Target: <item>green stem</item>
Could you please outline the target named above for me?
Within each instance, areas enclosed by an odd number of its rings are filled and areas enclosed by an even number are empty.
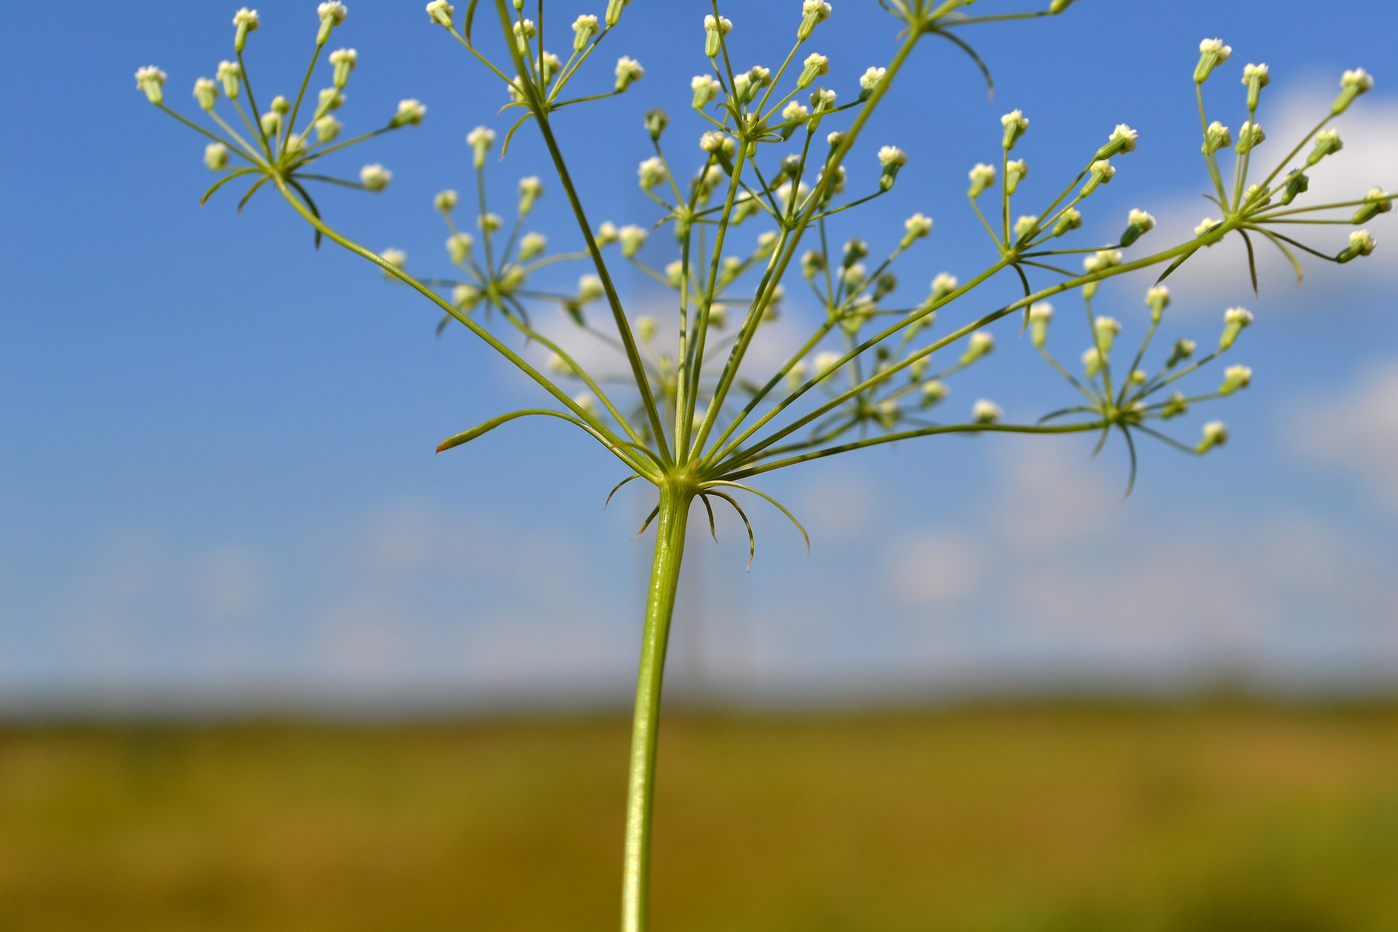
[[[634,714],[630,761],[627,779],[627,812],[623,869],[622,932],[644,932],[648,928],[649,882],[658,722],[666,648],[684,547],[688,512],[695,492],[686,486],[668,482],[661,485],[656,547],[647,606]]]

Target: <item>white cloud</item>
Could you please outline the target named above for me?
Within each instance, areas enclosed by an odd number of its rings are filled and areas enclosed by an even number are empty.
[[[1349,391],[1324,399],[1307,401],[1300,405],[1288,434],[1292,447],[1305,459],[1315,464],[1340,470],[1356,477],[1381,504],[1398,512],[1398,360],[1371,372]]]
[[[897,594],[905,601],[919,605],[938,605],[958,602],[979,589],[985,578],[987,569],[985,553],[979,543],[963,534],[952,532],[939,532],[917,535],[902,541],[893,548],[889,568],[890,580]]]

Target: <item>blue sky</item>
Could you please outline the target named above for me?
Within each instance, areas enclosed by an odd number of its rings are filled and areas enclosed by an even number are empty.
[[[135,67],[153,62],[168,71],[167,100],[192,116],[188,87],[230,53],[232,6],[141,2],[67,5],[61,19],[34,3],[8,11],[0,65],[10,137],[0,239],[0,709],[156,703],[177,709],[289,703],[348,709],[427,701],[469,705],[610,703],[630,691],[650,542],[630,538],[651,503],[634,485],[601,511],[619,464],[560,424],[519,422],[465,449],[434,457],[439,440],[502,411],[538,403],[540,394],[459,327],[434,340],[435,311],[340,249],[313,250],[307,228],[269,195],[235,215],[235,196],[196,205],[209,180],[199,138],[156,112],[132,86]],[[1398,676],[1398,332],[1392,220],[1378,219],[1379,252],[1340,270],[1311,267],[1299,290],[1278,256],[1262,260],[1262,295],[1253,297],[1238,254],[1223,245],[1179,272],[1163,339],[1215,340],[1223,308],[1243,303],[1258,315],[1235,354],[1256,371],[1253,387],[1219,407],[1234,432],[1228,448],[1199,461],[1147,444],[1135,495],[1124,503],[1125,459],[1113,446],[1094,461],[1084,439],[948,438],[881,448],[772,477],[763,487],[792,504],[814,533],[811,557],[783,518],[758,507],[758,556],[749,575],[741,528],[721,524],[719,544],[692,538],[672,660],[674,694],[742,701],[810,701],[1051,689],[1171,690],[1237,679],[1266,689],[1391,689]],[[1392,5],[1237,2],[1079,2],[1063,17],[968,30],[997,78],[991,102],[972,63],[947,43],[923,45],[851,163],[851,188],[874,183],[876,146],[896,143],[911,154],[893,197],[847,214],[835,233],[888,248],[913,209],[935,218],[937,228],[897,268],[905,290],[919,295],[938,271],[969,277],[994,258],[964,198],[966,169],[997,156],[1001,112],[1021,107],[1033,122],[1017,153],[1031,162],[1026,195],[1055,193],[1118,121],[1137,127],[1142,141],[1086,212],[1085,240],[1114,238],[1132,206],[1158,215],[1157,247],[1207,213],[1191,77],[1200,37],[1221,35],[1236,51],[1207,89],[1224,122],[1242,122],[1241,65],[1265,60],[1273,76],[1260,117],[1276,148],[1329,103],[1342,69],[1366,66],[1379,83],[1339,124],[1347,147],[1317,171],[1317,193],[1398,186],[1398,105],[1381,36],[1398,26]],[[359,49],[344,115],[349,131],[374,127],[406,96],[428,104],[425,123],[344,154],[340,170],[382,161],[395,175],[383,196],[332,190],[321,203],[333,223],[372,248],[401,247],[418,274],[447,273],[434,191],[473,191],[465,132],[481,123],[505,130],[502,89],[414,4],[358,1],[333,41]],[[648,73],[626,96],[559,115],[558,129],[593,218],[648,224],[656,217],[633,180],[649,146],[639,115],[657,105],[671,112],[670,151],[697,153],[687,79],[702,70],[702,2],[634,0],[606,51],[638,57]],[[1007,325],[996,353],[954,384],[951,405],[991,396],[1015,419],[1030,419],[1067,401],[1067,390]],[[247,56],[260,96],[295,92],[315,28],[314,3],[267,3]],[[863,69],[891,57],[896,25],[872,3],[842,0],[811,46],[832,56],[830,86],[850,96]],[[534,224],[560,249],[578,241],[539,142],[527,127],[487,182],[494,202],[507,207],[518,177],[538,173],[548,187]],[[771,64],[787,47],[799,4],[747,0],[730,8],[737,61]],[[1139,336],[1147,278],[1104,285],[1098,307]],[[626,268],[617,275],[633,313],[663,311],[663,296]],[[774,345],[796,339],[815,310],[793,291]],[[562,3],[548,15],[559,27],[603,4]],[[1013,290],[1005,281],[957,312],[964,320]],[[663,266],[668,245],[657,236],[642,255]],[[978,14],[1029,6],[980,0]],[[610,82],[606,56],[584,80]]]

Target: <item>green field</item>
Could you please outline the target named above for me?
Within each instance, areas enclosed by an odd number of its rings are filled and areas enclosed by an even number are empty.
[[[1315,932],[1398,929],[1398,709],[1004,707],[834,718],[671,717],[661,744],[654,902],[656,932],[1055,932],[1105,930],[1161,932]],[[352,728],[264,724],[213,727],[53,728],[0,730],[0,930],[613,930],[616,924],[627,722],[617,719]]]

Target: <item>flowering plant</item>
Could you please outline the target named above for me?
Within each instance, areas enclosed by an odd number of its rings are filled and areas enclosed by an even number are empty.
[[[879,181],[867,194],[846,195],[846,166],[889,88],[924,39],[945,40],[981,62],[963,34],[983,24],[1061,14],[1073,0],[1053,0],[1045,10],[977,16],[964,12],[973,0],[880,0],[903,28],[888,63],[868,68],[848,92],[825,87],[831,60],[804,47],[833,12],[829,2],[803,0],[793,42],[778,68],[733,69],[726,38],[735,26],[716,3],[702,22],[707,71],[691,80],[689,106],[705,123],[693,176],[677,175],[675,150],[663,144],[670,118],[660,109],[643,116],[654,154],[638,166],[638,184],[655,207],[646,226],[591,222],[550,122],[554,112],[623,93],[646,74],[638,60],[621,55],[601,91],[570,97],[564,91],[582,82],[601,43],[616,29],[630,0],[609,0],[603,16],[579,15],[565,33],[567,60],[545,49],[543,0],[531,20],[521,0],[470,1],[460,13],[446,0],[431,0],[427,17],[479,61],[518,117],[500,145],[532,121],[541,136],[581,234],[580,251],[550,254],[545,236],[522,231],[546,184],[536,177],[522,178],[514,224],[489,211],[482,178],[497,132],[480,126],[467,135],[480,192],[474,233],[457,227],[458,193],[448,189],[435,196],[456,278],[416,278],[400,250],[372,251],[334,229],[309,194],[316,183],[383,192],[393,177],[381,164],[366,164],[355,179],[320,173],[329,156],[383,134],[421,123],[427,107],[405,99],[383,127],[342,141],[339,114],[358,53],[348,48],[330,52],[331,86],[307,96],[323,50],[348,14],[342,2],[322,2],[312,61],[294,99],[279,96],[259,115],[243,52],[261,17],[246,8],[235,14],[234,56],[193,86],[208,127],[175,113],[164,101],[165,73],[152,66],[137,71],[137,84],[153,104],[210,139],[204,161],[219,177],[203,199],[239,178],[250,181],[243,203],[269,183],[315,232],[377,265],[389,279],[413,288],[443,313],[439,330],[458,322],[523,371],[552,399],[553,406],[506,413],[444,441],[438,451],[460,446],[519,417],[545,416],[564,420],[598,441],[630,474],[655,486],[657,538],[643,638],[629,773],[624,862],[623,929],[645,929],[658,712],[667,640],[691,508],[702,503],[713,530],[715,501],[733,507],[749,531],[749,563],[756,544],[740,495],[764,498],[801,528],[788,509],[746,480],[800,463],[903,440],[953,433],[1096,434],[1099,446],[1118,434],[1128,447],[1135,481],[1137,437],[1154,437],[1186,453],[1202,455],[1228,440],[1222,421],[1207,422],[1195,444],[1169,437],[1163,423],[1249,386],[1253,372],[1243,364],[1227,367],[1215,389],[1187,394],[1175,386],[1230,350],[1254,316],[1243,308],[1228,308],[1217,345],[1206,353],[1184,338],[1167,349],[1154,372],[1143,367],[1171,296],[1162,282],[1198,252],[1235,233],[1246,243],[1251,270],[1255,237],[1279,249],[1301,275],[1298,251],[1342,264],[1373,252],[1374,238],[1360,228],[1335,255],[1293,238],[1294,224],[1362,224],[1391,208],[1392,196],[1378,188],[1344,202],[1302,206],[1310,172],[1343,144],[1329,124],[1374,84],[1364,70],[1347,71],[1330,111],[1261,180],[1253,181],[1252,158],[1267,138],[1256,117],[1269,68],[1255,63],[1243,68],[1247,117],[1236,133],[1206,114],[1203,87],[1232,51],[1217,38],[1203,41],[1194,74],[1205,166],[1219,218],[1202,221],[1191,239],[1145,255],[1134,252],[1157,225],[1150,213],[1132,209],[1117,242],[1070,246],[1088,201],[1139,143],[1137,131],[1122,123],[1084,154],[1083,169],[1033,214],[1011,210],[1029,164],[1013,156],[1031,125],[1019,109],[1001,118],[1001,158],[969,170],[968,201],[994,246],[988,267],[966,281],[938,273],[927,296],[899,305],[893,266],[932,232],[933,220],[914,212],[890,255],[872,262],[866,241],[829,242],[828,218],[889,194],[910,158],[900,147],[878,147]],[[1007,423],[996,403],[978,399],[965,417],[945,416],[948,382],[996,347],[986,325],[1016,314],[1038,353],[1082,398],[1031,423]],[[776,318],[794,270],[825,312],[794,354],[773,372],[752,373],[748,352],[759,329]],[[1154,266],[1163,271],[1145,297],[1151,320],[1135,351],[1118,352],[1121,324],[1092,306],[1102,280]],[[534,325],[529,307],[555,303],[582,332],[615,351],[625,375],[595,374]],[[1088,345],[1076,374],[1049,351],[1052,297],[1078,291],[1084,306]],[[618,256],[674,292],[670,320],[630,316],[612,278]],[[539,270],[567,260],[589,263],[574,292],[552,294],[529,285]],[[1006,273],[1022,285],[1023,297],[990,310],[969,310],[975,289]],[[477,15],[498,17],[509,60],[493,62],[473,40]],[[645,262],[640,251],[661,227],[672,232],[680,257],[662,269]],[[765,227],[751,253],[732,253],[728,235],[747,221]],[[541,369],[506,341],[509,330],[553,354]],[[1231,180],[1220,156],[1233,148]]]

